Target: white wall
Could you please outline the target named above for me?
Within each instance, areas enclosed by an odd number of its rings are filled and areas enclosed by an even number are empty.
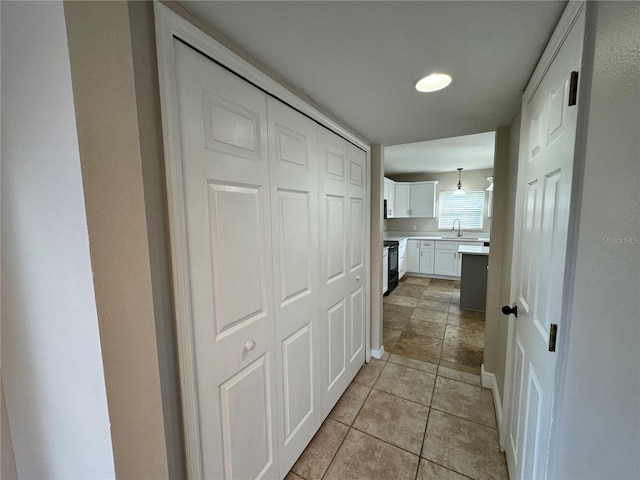
[[[498,305],[506,305],[511,303],[512,256],[514,236],[517,179],[519,160],[519,145],[521,125],[521,109],[519,108],[510,125],[509,152],[509,159],[507,177],[501,180],[507,184],[505,201],[503,237],[503,258],[500,289]],[[506,364],[506,355],[508,343],[508,321],[503,321],[507,318],[502,315],[502,322],[496,322],[497,329],[493,334],[496,340],[492,356],[495,360],[495,372],[498,390],[502,399],[504,399],[504,387]]]
[[[508,218],[508,212],[514,210],[511,202],[515,202],[515,198],[510,197],[509,191],[515,192],[516,187],[511,182],[509,171],[517,171],[517,159],[510,156],[511,127],[498,127],[496,134],[496,146],[494,160],[494,201],[491,229],[491,246],[488,269],[485,321],[485,344],[483,364],[485,372],[496,374],[501,405],[503,397],[504,367],[506,350],[507,330],[508,323],[501,311],[501,306],[510,302],[501,298],[501,288],[504,282],[509,282],[510,276],[503,278],[505,264],[511,264],[511,251],[514,217]],[[499,378],[498,372],[503,373]],[[498,412],[499,419],[502,412]]]
[[[114,478],[114,467],[87,231],[63,6],[61,2],[2,2],[2,299],[2,378],[19,478]]]
[[[436,218],[431,219],[421,218],[411,218],[387,219],[385,223],[385,231],[394,231],[407,232],[414,231],[413,226],[416,226],[415,231],[420,232],[438,232],[438,221],[437,216],[440,192],[444,190],[456,190],[458,181],[458,171],[443,173],[421,173],[397,175],[390,175],[386,177],[398,182],[432,181],[436,180],[439,182],[436,186]],[[464,190],[485,190],[489,185],[486,178],[493,175],[493,169],[483,169],[479,170],[463,170],[462,175],[462,185]],[[485,192],[485,207],[483,225],[482,230],[475,230],[474,233],[482,233],[489,234],[491,227],[491,218],[487,216],[488,198],[488,192]]]
[[[383,212],[383,180],[384,148],[379,144],[373,144],[371,148],[371,199],[370,218],[371,226],[370,233],[371,271],[371,286],[370,290],[371,302],[371,349],[379,351],[383,341],[382,302],[382,277],[383,267],[382,263],[383,245],[383,228],[382,224]]]
[[[590,91],[590,102],[588,116],[578,129],[578,166],[583,172],[580,209],[574,230],[576,246],[574,290],[570,303],[568,328],[561,332],[559,348],[566,352],[559,367],[562,374],[554,427],[550,478],[571,479],[640,479],[640,160],[639,126],[640,122],[640,50],[638,46],[638,26],[640,22],[640,2],[587,2],[587,40],[582,75],[587,82],[580,100]]]

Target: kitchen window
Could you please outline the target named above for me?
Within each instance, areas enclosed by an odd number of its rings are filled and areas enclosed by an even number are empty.
[[[475,190],[473,191],[467,191],[465,195],[455,195],[453,191],[444,191],[440,192],[439,200],[438,229],[451,229],[455,219],[459,219],[463,230],[480,230],[483,228],[484,206],[485,190]]]

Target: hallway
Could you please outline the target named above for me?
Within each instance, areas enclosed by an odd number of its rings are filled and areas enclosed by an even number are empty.
[[[362,368],[290,472],[285,480],[380,479],[434,480],[439,479],[508,479],[504,454],[499,451],[497,427],[491,392],[481,387],[479,373],[482,360],[484,332],[484,317],[481,313],[461,312],[458,308],[459,284],[450,280],[438,280],[406,276],[392,294],[384,299],[384,344],[387,351],[381,360],[373,360]]]

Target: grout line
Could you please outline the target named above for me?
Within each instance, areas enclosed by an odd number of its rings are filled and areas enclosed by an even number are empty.
[[[420,459],[420,455],[408,450],[407,449],[392,443],[387,440],[380,438],[376,436],[371,433],[361,430],[355,427],[352,427],[351,429],[368,436],[373,438],[386,444],[403,451],[408,453],[418,458],[418,460]]]
[[[351,429],[354,429],[353,426],[364,405],[370,396],[373,389],[373,386],[357,384],[369,388],[369,392],[368,392],[366,397],[352,421],[350,425],[347,425],[337,420],[333,420],[344,425],[348,427],[347,432],[340,443],[329,464],[321,477],[321,480],[323,479],[329,470],[340,450]],[[382,372],[382,369],[374,382],[374,386]],[[388,360],[378,359],[386,364]],[[328,415],[327,418],[331,418]]]
[[[348,426],[348,429],[341,441],[338,447],[332,457],[331,460],[320,478],[322,480],[326,475],[330,468],[334,462],[336,457],[349,433],[352,427]]]
[[[476,425],[484,427],[493,430],[497,432],[497,428],[491,427],[473,420],[445,411],[439,408],[434,407],[430,407],[431,409],[457,418],[463,420],[467,421]]]
[[[372,390],[376,390],[377,392],[381,392],[408,402],[427,408],[431,409],[431,401],[429,405],[427,405],[411,400],[389,392],[375,388],[372,387]],[[435,384],[435,378],[434,380],[434,386]]]
[[[435,461],[428,459],[423,459],[425,460],[448,470],[456,473],[465,478],[469,479],[474,480],[474,478],[460,472],[448,466],[444,465],[441,464]],[[421,459],[423,458],[422,456]]]
[[[431,393],[430,402],[430,406],[426,424],[425,425],[420,453],[420,458],[424,457],[423,456],[425,441],[426,441],[427,431],[433,407],[432,408],[435,393],[435,389],[438,377],[437,373],[440,367],[440,363],[442,359],[442,355],[444,347],[444,336],[443,338],[443,344],[440,350],[440,354],[438,358],[438,366],[436,370],[436,374]],[[447,309],[447,324],[448,322],[448,312],[449,308]],[[446,333],[446,324],[445,322],[445,335]],[[450,308],[451,303],[449,301],[449,306]],[[416,480],[417,480],[417,472],[416,474]]]

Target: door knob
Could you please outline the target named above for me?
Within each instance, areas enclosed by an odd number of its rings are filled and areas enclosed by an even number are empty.
[[[357,281],[360,281],[361,277],[360,275],[357,275],[356,278]]]
[[[518,310],[517,305],[514,304],[513,308],[507,305],[503,306],[501,310],[504,315],[508,315],[513,314],[517,319]]]
[[[255,346],[255,342],[253,341],[247,341],[244,345],[244,350],[248,352],[249,351],[253,350]]]

